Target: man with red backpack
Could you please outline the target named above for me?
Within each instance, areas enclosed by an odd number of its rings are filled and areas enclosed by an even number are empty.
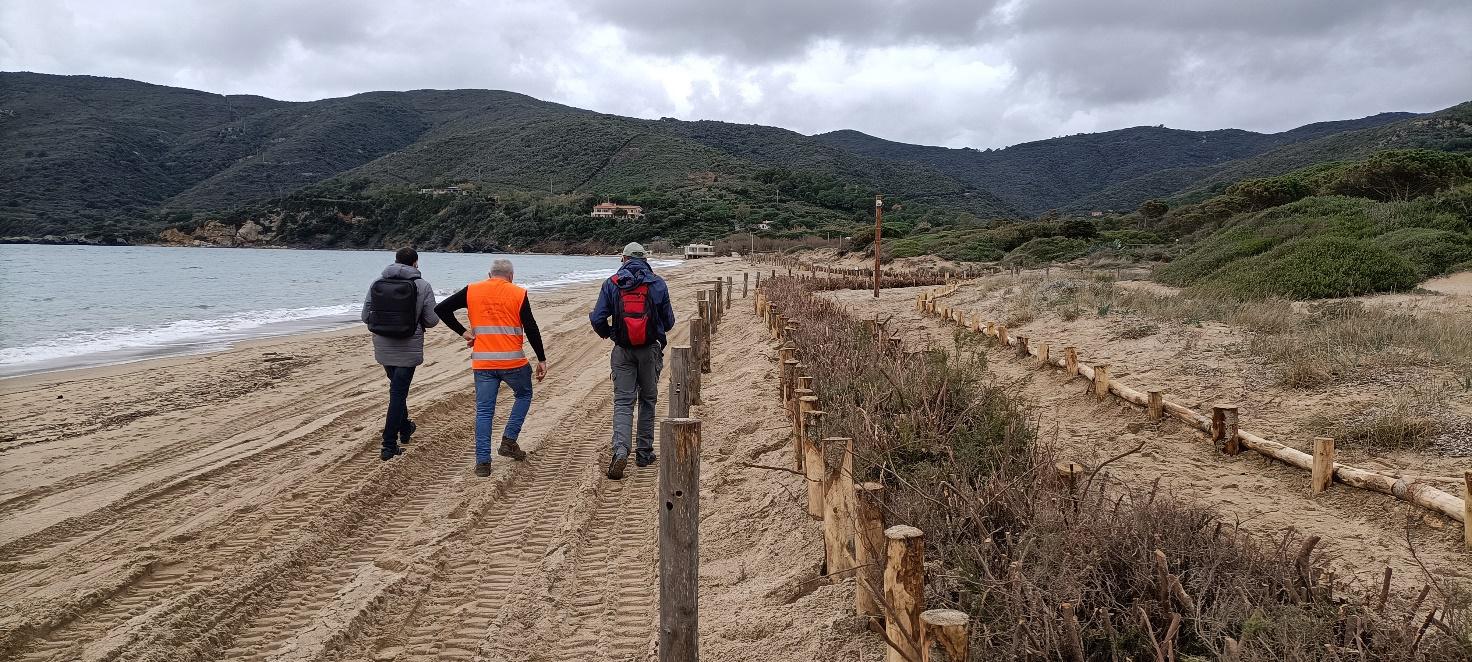
[[[598,336],[614,341],[610,360],[614,385],[614,406],[611,461],[606,474],[612,480],[622,479],[631,447],[634,401],[639,400],[637,435],[636,465],[643,468],[656,460],[653,443],[658,391],[658,380],[663,364],[663,348],[667,343],[666,332],[674,327],[675,318],[665,280],[654,274],[647,261],[644,246],[630,242],[623,248],[621,269],[602,285],[598,301],[589,317]]]

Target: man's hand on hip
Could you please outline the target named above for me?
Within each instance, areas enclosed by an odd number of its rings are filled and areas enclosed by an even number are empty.
[[[467,330],[461,334],[465,340],[468,347],[473,347],[475,335],[469,330]]]

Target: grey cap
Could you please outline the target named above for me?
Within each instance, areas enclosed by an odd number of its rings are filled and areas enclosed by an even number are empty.
[[[636,242],[630,242],[622,249],[622,256],[629,257],[636,257],[641,258],[646,257],[646,250],[642,245]]]

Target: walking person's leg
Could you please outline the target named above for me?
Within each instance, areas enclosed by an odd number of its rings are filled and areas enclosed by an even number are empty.
[[[389,400],[382,437],[381,459],[386,461],[396,456],[402,452],[397,442],[400,430],[407,417],[407,397],[410,381],[401,375],[404,368],[393,366],[383,366],[389,381]]]
[[[610,354],[611,372],[614,387],[612,445],[612,460],[607,474],[610,479],[621,479],[631,448],[634,402],[637,396],[637,361],[632,350],[615,345]]]
[[[495,370],[474,370],[475,376],[476,409],[475,432],[475,471],[477,476],[485,477],[490,475],[491,450],[491,437],[497,396],[501,379]]]
[[[407,397],[415,371],[415,366],[401,367],[396,369],[404,383],[405,402],[403,419],[399,429],[399,446],[403,446],[409,444],[411,438],[418,426],[413,422],[408,410]]]
[[[531,406],[533,392],[531,367],[529,364],[520,368],[500,371],[502,380],[512,389],[515,397],[509,417],[503,432],[502,439],[498,454],[518,460],[526,460],[526,455],[517,442],[522,426]]]
[[[656,343],[637,350],[637,383],[639,407],[637,429],[637,447],[636,464],[641,467],[651,464],[656,458],[654,447],[654,427],[657,409],[659,376],[662,370],[663,360],[662,346]]]

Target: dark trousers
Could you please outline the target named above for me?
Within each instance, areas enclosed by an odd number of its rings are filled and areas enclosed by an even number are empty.
[[[387,449],[397,448],[399,438],[407,439],[409,435],[409,420],[407,398],[416,367],[383,366],[390,383],[388,408],[383,435],[383,447]]]

